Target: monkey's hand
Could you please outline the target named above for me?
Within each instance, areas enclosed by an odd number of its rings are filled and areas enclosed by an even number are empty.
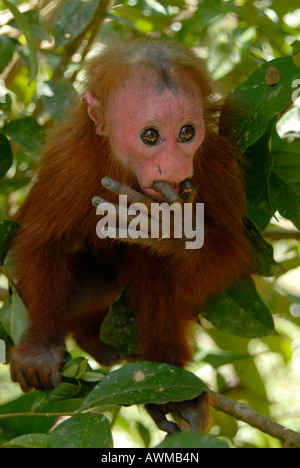
[[[11,377],[14,382],[18,382],[25,393],[29,392],[34,388],[38,390],[50,390],[59,384],[62,378],[60,370],[63,365],[64,359],[64,342],[60,342],[48,347],[43,347],[41,344],[34,346],[27,340],[12,349],[10,357],[11,369]]]
[[[117,195],[126,197],[122,198],[123,205],[119,197],[119,205],[112,204],[97,195],[92,201],[94,206],[101,208],[109,213],[105,218],[108,222],[108,226],[103,226],[99,237],[108,237],[118,239],[125,242],[147,245],[155,250],[171,252],[182,250],[188,241],[194,237],[202,230],[203,236],[201,245],[197,247],[188,247],[193,249],[202,247],[204,236],[204,217],[203,212],[194,209],[192,202],[194,195],[194,190],[189,180],[183,182],[179,194],[167,183],[159,181],[153,183],[153,187],[162,197],[164,202],[160,203],[108,177],[104,177],[101,182],[106,189]]]

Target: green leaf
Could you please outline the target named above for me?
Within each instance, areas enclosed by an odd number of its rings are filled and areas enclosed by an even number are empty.
[[[72,358],[72,356],[65,352],[65,364],[62,369],[62,374],[64,378],[71,379],[75,379],[80,380],[86,382],[98,382],[103,379],[108,372],[102,369],[96,370],[92,370],[88,363],[87,359],[83,357]]]
[[[29,51],[30,75],[30,81],[33,81],[36,77],[38,69],[37,57],[34,37],[33,37],[30,26],[28,22],[22,13],[20,13],[18,9],[11,1],[7,0],[3,0],[3,2],[10,10],[14,16],[14,18],[19,27],[24,34],[25,35]]]
[[[19,42],[14,39],[12,39],[4,35],[0,35],[0,73],[3,71],[10,61],[13,55],[15,47],[17,43]]]
[[[268,277],[277,275],[285,272],[285,268],[280,263],[276,262],[273,256],[273,246],[267,243],[264,239],[255,225],[248,219],[246,219],[246,224],[247,234],[251,241],[253,245],[254,249],[255,263],[256,261],[255,270],[255,274]]]
[[[66,81],[60,81],[59,83],[55,83],[49,82],[43,84],[43,93],[42,100],[44,108],[51,116],[55,121],[59,121],[63,116],[68,108],[69,109],[77,94],[73,86],[70,82]]]
[[[277,134],[274,134],[272,141],[273,166],[270,178],[270,191],[272,203],[276,209],[281,213],[281,215],[292,221],[299,230],[300,228],[300,157],[299,142],[297,141],[291,143],[281,140]]]
[[[23,338],[29,326],[30,321],[28,312],[18,293],[15,288],[11,284],[10,291],[5,302],[0,310],[0,320],[4,329],[12,339],[15,345],[19,344]]]
[[[70,378],[74,378],[79,379],[86,370],[88,364],[88,360],[82,357],[78,357],[65,364],[62,370],[62,375],[65,377]]]
[[[241,113],[239,121],[236,127],[236,136],[242,152],[252,145],[264,134],[270,120],[279,115],[287,106],[291,100],[293,90],[292,84],[295,79],[300,78],[300,70],[293,62],[292,56],[288,56],[275,59],[262,65],[253,73],[246,80],[243,84],[235,88],[228,96],[228,100],[234,102]],[[267,70],[271,67],[278,69],[280,76],[280,81],[272,86],[266,84],[265,78]]]
[[[76,385],[68,382],[60,382],[54,389],[49,392],[46,393],[43,399],[39,403],[39,408],[43,403],[43,406],[63,400],[73,398],[79,394],[81,390],[81,385],[77,384]]]
[[[57,413],[62,413],[71,415],[76,413],[83,400],[80,394],[73,397],[70,394],[70,397],[59,399],[54,400],[49,402],[47,398],[49,392],[45,391],[35,391],[36,399],[30,411],[34,413],[46,413],[50,416],[52,413],[57,420]]]
[[[88,413],[75,415],[60,424],[51,432],[48,443],[48,448],[113,448],[113,443],[109,421],[104,415],[98,414]]]
[[[272,165],[272,156],[269,148],[270,140],[274,130],[275,120],[273,117],[269,122],[264,134],[252,145],[248,147],[244,155],[246,176],[245,175],[246,183],[245,185],[247,202],[246,211],[248,217],[258,226],[260,230],[264,229],[268,224],[273,214],[273,211],[270,200],[269,187],[269,177]]]
[[[49,431],[57,419],[57,416],[41,417],[42,416],[37,417],[34,415],[31,416],[32,406],[39,392],[33,391],[7,403],[0,406],[0,415],[11,413],[15,413],[16,415],[7,419],[1,419],[0,427],[3,432],[0,433],[0,441],[6,442],[13,437],[14,437],[26,434],[41,433],[45,433]],[[60,410],[60,412],[64,411],[69,411],[69,409],[66,410],[67,402],[63,402],[65,408]],[[18,413],[29,413],[24,417],[20,417]]]
[[[106,375],[99,371],[92,371],[90,370],[85,372],[81,375],[80,379],[81,381],[93,383],[94,382],[98,382],[104,378],[105,376]]]
[[[30,117],[26,117],[20,119],[14,120],[5,125],[3,130],[11,139],[15,143],[21,146],[25,150],[31,153],[39,148],[43,142],[43,135],[44,137],[43,129],[37,122],[34,118]]]
[[[37,433],[38,434],[30,434],[22,435],[11,440],[5,443],[0,447],[2,448],[47,448],[48,440],[49,436],[45,434],[41,434]]]
[[[5,363],[9,361],[9,350],[13,343],[11,339],[4,329],[4,328],[1,322],[0,323],[0,363]]]
[[[245,280],[241,280],[226,291],[211,298],[200,312],[201,314],[217,328],[226,333],[249,338],[260,337],[274,334],[274,328],[273,319],[268,309],[260,299],[254,285]]]
[[[99,407],[104,410],[112,407],[116,405],[127,405],[151,403],[161,404],[173,401],[179,401],[188,400],[193,398],[208,390],[205,384],[192,373],[167,364],[148,362],[139,362],[125,365],[121,368],[112,372],[94,387],[90,394],[85,399],[80,409],[82,410],[94,407]]]
[[[102,322],[100,333],[100,340],[113,347],[121,353],[128,355],[132,355],[136,353],[138,348],[138,335],[136,323],[136,318],[128,303],[126,296],[126,290],[121,295],[112,305],[109,310],[109,312]]]
[[[61,47],[71,40],[79,36],[90,22],[94,16],[99,6],[99,0],[86,0],[83,2],[80,0],[66,0],[63,4],[53,30],[53,34],[55,39],[56,48]]]
[[[197,362],[205,362],[211,365],[215,369],[226,364],[231,363],[244,359],[249,358],[249,354],[239,354],[221,350],[207,351],[202,350],[197,353],[195,358]]]
[[[228,443],[224,440],[213,436],[207,435],[197,432],[190,431],[188,432],[181,432],[169,435],[156,448],[173,448],[177,449],[184,448],[230,448]],[[198,461],[192,457],[196,457],[198,454],[190,452],[186,454],[182,454],[182,462],[187,461],[189,462]]]
[[[143,441],[145,448],[147,448],[150,446],[151,440],[151,434],[148,428],[144,426],[141,422],[137,422],[136,425],[137,430],[140,436]]]
[[[28,22],[30,26],[31,31],[34,37],[40,40],[46,40],[51,41],[51,38],[44,25],[44,19],[39,10],[34,9],[24,12],[23,15]]]
[[[13,161],[13,156],[10,143],[8,139],[4,134],[0,134],[0,179],[4,176],[11,166]]]
[[[15,236],[19,226],[16,222],[9,220],[4,219],[6,220],[0,220],[0,265],[3,265],[4,260],[6,256],[11,242],[14,237]]]

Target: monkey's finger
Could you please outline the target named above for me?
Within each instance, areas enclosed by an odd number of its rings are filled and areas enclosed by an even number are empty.
[[[195,194],[195,190],[193,185],[190,179],[185,179],[180,185],[180,191],[179,196],[186,202],[192,202],[194,198]]]
[[[11,380],[14,382],[19,383],[21,388],[24,393],[28,393],[32,390],[32,386],[30,386],[26,380],[25,375],[24,377],[23,372],[16,371],[13,369],[11,369]]]
[[[106,203],[108,202],[99,196],[94,196],[92,199],[92,205],[97,208],[100,204],[105,203]]]
[[[99,196],[94,196],[92,199],[92,205],[97,208],[102,205],[102,206],[105,211],[107,204],[107,208],[114,207],[114,208],[117,213],[118,209],[118,206],[115,204],[106,200]]]
[[[161,194],[164,199],[168,204],[172,204],[177,202],[181,204],[183,202],[182,201],[179,196],[172,187],[165,182],[161,181],[156,181],[152,183],[152,188]]]
[[[145,204],[148,210],[150,209],[152,201],[144,195],[106,176],[102,178],[101,183],[106,189],[118,195],[126,195],[130,203],[141,203]]]
[[[61,372],[56,370],[52,370],[50,374],[48,376],[49,379],[47,383],[48,387],[50,390],[56,387],[62,380],[62,376]]]

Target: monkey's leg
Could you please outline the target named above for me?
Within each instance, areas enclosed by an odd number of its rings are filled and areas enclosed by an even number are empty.
[[[194,399],[180,402],[173,402],[163,405],[147,404],[145,407],[159,429],[168,433],[178,432],[180,430],[194,430],[206,432],[209,426],[210,421],[209,402],[209,397],[208,393],[204,393]],[[167,419],[167,414],[172,414],[176,423]]]
[[[136,250],[134,261],[131,265],[132,277],[127,289],[132,308],[136,311],[138,325],[141,354],[141,359],[157,362],[165,362],[183,368],[193,358],[189,343],[193,328],[193,318],[194,306],[187,288],[182,289],[178,281],[178,276],[172,276],[172,268],[181,271],[177,264],[173,264],[167,269],[163,259],[152,256],[146,256],[145,252]],[[146,408],[160,429],[171,433],[184,426],[197,430],[205,430],[208,425],[209,405],[206,396],[202,395],[190,401],[172,402],[165,405],[147,405]],[[176,424],[166,418],[167,413],[173,413]]]

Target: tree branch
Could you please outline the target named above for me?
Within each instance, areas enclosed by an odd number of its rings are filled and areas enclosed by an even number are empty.
[[[275,228],[270,228],[266,229],[262,234],[264,238],[265,237],[271,240],[275,240],[290,239],[300,240],[300,231],[296,230],[289,230],[281,228],[279,228],[273,227]]]
[[[276,438],[283,442],[287,446],[300,448],[300,434],[283,426],[255,411],[244,403],[235,401],[215,392],[211,392],[210,399],[210,403],[216,410],[221,411],[230,415],[236,419],[245,422],[251,426],[258,429],[263,432]]]

